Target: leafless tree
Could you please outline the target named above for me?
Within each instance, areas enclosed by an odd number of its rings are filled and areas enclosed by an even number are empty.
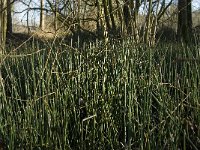
[[[40,27],[43,31],[44,27],[44,16],[45,18],[44,13],[44,0],[40,0],[40,9],[41,7],[40,14]]]
[[[192,29],[192,17],[191,4],[191,0],[179,0],[178,3],[178,25],[177,29],[178,39],[182,41],[188,42],[190,39],[190,37]]]
[[[7,0],[7,34],[12,34],[12,8],[11,10],[13,2],[11,0]]]
[[[5,46],[6,38],[6,33],[7,23],[7,19],[6,14],[7,16],[7,9],[6,11],[7,5],[7,0],[0,0],[0,95],[1,97],[4,89],[3,79],[1,73],[2,57],[3,51]]]

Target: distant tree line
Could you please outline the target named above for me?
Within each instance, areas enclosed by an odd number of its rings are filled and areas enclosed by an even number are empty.
[[[155,42],[155,37],[159,23],[164,14],[174,1],[172,0],[168,1],[164,0],[45,0],[40,0],[40,7],[30,8],[36,10],[40,11],[40,27],[42,30],[47,27],[45,27],[45,16],[47,11],[53,18],[53,25],[56,32],[61,29],[68,30],[73,34],[83,32],[95,33],[98,38],[100,35],[107,36],[112,35],[116,35],[121,37],[126,36],[133,36],[135,43],[145,43],[148,45],[153,45]],[[177,31],[177,39],[181,41],[187,41],[190,39],[192,31],[192,9],[191,0],[178,0],[177,11],[178,16]],[[0,18],[1,48],[5,44],[6,34],[12,34],[12,6],[15,2],[15,0],[0,0]],[[23,4],[26,4],[26,1],[22,0]],[[142,11],[143,15],[140,14]]]

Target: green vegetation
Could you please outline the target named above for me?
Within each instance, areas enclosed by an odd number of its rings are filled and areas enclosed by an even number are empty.
[[[106,46],[101,42],[86,44],[79,48],[73,48],[62,43],[47,43],[43,45],[36,43],[29,44],[22,47],[3,56],[2,73],[5,85],[3,94],[0,105],[0,134],[9,149],[100,149],[179,149],[200,149],[200,100],[200,80],[200,52],[198,47],[192,47],[172,45],[159,45],[148,49],[145,45],[134,46],[130,38],[120,42],[111,42]],[[85,101],[87,113],[83,120],[80,117],[81,109],[78,102],[81,97]]]

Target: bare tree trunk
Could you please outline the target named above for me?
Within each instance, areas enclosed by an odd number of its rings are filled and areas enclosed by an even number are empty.
[[[191,0],[179,0],[178,3],[178,8],[179,12],[178,17],[178,26],[177,30],[178,40],[180,41],[189,42],[191,33],[192,25],[191,3]]]
[[[112,0],[109,0],[109,12],[112,25],[112,29],[115,31],[116,31],[116,27],[114,15],[113,9]]]
[[[134,13],[133,28],[134,38],[136,43],[139,43],[139,35],[138,24],[138,20],[139,8],[141,5],[141,1],[140,0],[136,0],[135,2]]]
[[[44,27],[44,0],[40,0],[40,10],[41,8],[40,13],[40,27],[43,31]]]
[[[4,92],[4,87],[3,80],[1,72],[2,58],[3,51],[5,47],[6,38],[6,34],[7,20],[7,10],[5,8],[8,6],[6,5],[7,1],[5,0],[0,0],[0,96],[2,96]]]
[[[104,9],[104,13],[106,25],[107,30],[110,31],[111,27],[110,22],[108,10],[108,5],[107,0],[102,0],[103,5]]]
[[[28,10],[26,15],[27,19],[27,23],[26,21],[27,25],[28,33],[29,35],[31,33],[31,29],[29,23],[29,10]],[[30,2],[29,0],[28,7],[30,7],[31,0]]]
[[[31,28],[29,24],[29,11],[27,11],[27,16],[26,14],[27,20],[26,24],[27,23],[28,34],[32,33],[31,32]]]
[[[5,45],[6,37],[7,19],[7,9],[4,9],[8,6],[6,4],[7,0],[0,0],[0,45],[1,47],[0,52],[2,53],[3,50]]]
[[[54,14],[55,12],[54,21],[54,28],[56,32],[58,28],[57,22],[58,18],[57,6],[58,0],[55,0],[55,6],[54,10],[55,8]]]
[[[187,0],[187,16],[188,18],[187,19],[189,31],[190,34],[192,30],[192,0]]]
[[[124,5],[123,8],[124,21],[126,26],[127,32],[128,33],[130,33],[131,27],[130,23],[131,17],[128,3],[128,0],[127,0]]]
[[[78,4],[77,9],[77,25],[78,23],[77,30],[79,35],[80,33],[81,19],[80,20],[81,16],[81,0],[78,0],[77,4],[78,2],[77,6]]]
[[[12,34],[12,18],[11,9],[12,7],[11,0],[7,0],[7,34]]]
[[[100,26],[101,24],[100,19],[101,21],[100,15],[101,17],[100,11],[101,11],[100,7],[99,0],[96,0],[97,14],[97,23],[96,21],[97,25],[96,26],[98,35],[100,31]]]
[[[116,10],[117,8],[117,13],[118,17],[120,24],[119,22],[120,26],[120,32],[122,33],[120,33],[122,37],[124,33],[124,24],[123,13],[123,9],[121,8],[119,0],[115,0],[117,6]]]

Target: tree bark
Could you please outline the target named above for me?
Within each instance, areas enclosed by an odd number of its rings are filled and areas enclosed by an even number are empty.
[[[187,17],[189,31],[193,30],[192,29],[192,0],[187,0],[187,15],[188,19]]]
[[[57,8],[58,0],[55,0],[55,8],[54,6],[55,11],[54,14],[55,12],[54,17],[54,28],[56,32],[58,28],[57,19],[58,21],[58,15]]]
[[[11,10],[12,7],[11,0],[7,0],[7,34],[12,34],[12,8]]]
[[[115,0],[116,4],[117,9],[116,7],[117,10],[117,14],[120,24],[119,22],[120,26],[120,33],[121,31],[120,35],[122,36],[124,33],[124,24],[123,13],[122,9],[123,10],[120,5],[120,4],[119,0]]]
[[[3,50],[5,45],[6,37],[7,19],[7,9],[4,9],[7,7],[6,2],[7,4],[7,0],[0,0],[0,45],[1,47],[0,52],[2,53]]]
[[[131,33],[129,31],[131,30],[130,19],[131,21],[131,16],[128,3],[128,0],[127,0],[124,5],[123,7],[124,21],[126,26],[127,32],[127,33]]]
[[[1,72],[2,58],[3,51],[5,47],[6,38],[6,34],[7,20],[7,12],[6,7],[7,7],[6,3],[7,5],[7,0],[0,0],[0,96],[3,96],[4,91],[4,87],[3,80]]]
[[[41,8],[40,13],[40,27],[43,31],[44,27],[44,0],[40,0],[40,10]]]
[[[98,37],[100,37],[100,32],[102,28],[102,20],[101,16],[102,16],[101,12],[101,8],[99,0],[96,0],[96,4],[95,2],[97,9],[97,20],[96,24],[97,32]]]
[[[108,5],[107,0],[102,0],[103,5],[104,9],[104,13],[106,26],[108,30],[109,32],[111,28],[110,22],[108,10]]]
[[[109,12],[112,26],[112,30],[116,31],[116,27],[114,15],[113,12],[114,14],[113,9],[112,0],[109,0]]]
[[[192,28],[192,19],[191,4],[191,0],[179,0],[178,3],[178,8],[179,12],[178,17],[178,24],[177,31],[178,41],[189,42]]]

